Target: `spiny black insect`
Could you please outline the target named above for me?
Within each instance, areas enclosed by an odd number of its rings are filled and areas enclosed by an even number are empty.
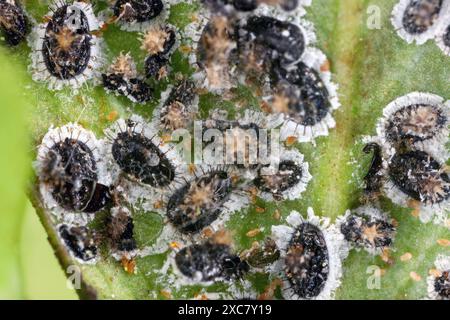
[[[119,19],[128,23],[132,23],[136,22],[140,23],[149,21],[160,15],[164,7],[164,3],[160,0],[119,0],[114,3],[113,9],[114,15],[119,18]]]
[[[170,198],[167,205],[167,216],[170,222],[182,233],[196,233],[208,226],[217,219],[223,210],[224,203],[228,200],[232,190],[232,183],[230,175],[225,171],[212,171],[196,178],[174,192]]]
[[[211,241],[208,241],[203,244],[197,244],[186,247],[179,251],[175,257],[175,262],[180,272],[187,277],[202,282],[206,282],[221,279],[228,280],[240,278],[249,270],[248,264],[240,259],[238,255],[231,253],[231,247],[225,244],[218,244]]]
[[[295,66],[287,70],[280,66],[272,68],[272,79],[274,87],[275,95],[287,100],[286,105],[278,106],[279,110],[275,109],[274,111],[283,113],[295,122],[305,126],[313,126],[321,122],[331,111],[331,104],[329,100],[329,93],[319,73],[315,70],[309,67],[302,62],[298,62]]]
[[[24,40],[29,28],[29,24],[28,19],[23,10],[21,6],[14,0],[0,0],[0,27],[7,43],[12,46],[16,46],[23,40]]]
[[[301,167],[292,160],[284,160],[279,163],[279,167],[277,172],[273,174],[269,175],[262,175],[261,170],[258,170],[258,177],[254,181],[255,186],[262,191],[271,193],[275,198],[281,199],[283,192],[291,188],[301,181],[303,175],[303,171]]]
[[[384,220],[364,215],[358,215],[354,214],[349,216],[345,222],[341,226],[341,232],[346,240],[359,247],[365,248],[382,249],[391,246],[395,235],[396,229],[394,225]]]
[[[392,142],[398,142],[406,140],[414,143],[431,139],[437,134],[435,133],[445,127],[448,122],[447,116],[446,116],[441,108],[432,105],[420,104],[413,104],[400,109],[391,116],[386,125],[386,135],[388,140]]]
[[[298,26],[289,22],[283,21],[267,16],[252,16],[247,19],[245,24],[240,31],[239,45],[241,55],[245,55],[249,44],[254,43],[261,45],[266,49],[267,54],[265,58],[269,61],[274,60],[278,61],[282,65],[286,65],[294,63],[300,59],[305,49],[305,39],[302,31]]]
[[[133,130],[135,124],[131,121],[128,121],[128,129],[123,132],[119,132],[112,145],[112,153],[113,157],[122,170],[142,183],[150,185],[154,187],[164,187],[169,185],[175,178],[175,168],[163,152],[153,143],[151,139],[138,132]]]
[[[440,163],[438,162],[425,152],[421,151],[410,151],[394,155],[389,165],[389,176],[394,184],[403,192],[415,200],[430,204],[440,203],[450,198],[450,177],[443,169]]]
[[[435,23],[438,18],[442,8],[443,4],[443,0],[411,0],[406,9],[403,15],[402,22],[405,31],[411,34],[421,34],[425,32]]]
[[[96,258],[98,250],[97,246],[95,242],[95,238],[91,231],[85,227],[71,227],[67,225],[62,225],[58,227],[58,232],[64,243],[73,255],[77,258],[83,261],[88,262]]]
[[[372,160],[368,172],[364,178],[365,185],[364,192],[366,196],[376,195],[380,190],[382,186],[383,180],[383,175],[381,171],[383,166],[382,147],[376,143],[369,143],[363,148],[363,152],[367,154],[373,153]]]
[[[181,128],[187,128],[188,125],[193,115],[190,108],[194,102],[196,95],[195,84],[189,80],[183,80],[177,85],[171,91],[161,110],[160,115],[162,125],[165,129],[174,130]]]
[[[295,231],[289,243],[284,261],[285,263],[284,271],[287,279],[291,286],[291,289],[299,298],[308,299],[318,296],[323,289],[328,278],[329,272],[329,261],[328,250],[324,236],[321,230],[316,226],[309,223],[302,223]]]
[[[126,252],[131,252],[137,248],[136,242],[134,238],[134,223],[132,218],[127,210],[123,210],[119,209],[115,214],[108,217],[106,222],[107,226],[107,231],[113,250],[117,251]]]
[[[78,140],[66,138],[66,139],[57,143],[51,147],[45,160],[42,179],[49,184],[52,190],[52,195],[56,202],[63,208],[69,211],[80,211],[88,213],[95,213],[111,203],[110,187],[97,183],[97,166],[96,161],[91,149],[84,143]]]
[[[447,271],[443,271],[441,275],[435,279],[434,284],[434,288],[436,292],[438,295],[439,299],[445,300],[449,300],[450,298],[450,270],[445,270]]]
[[[91,42],[92,38],[89,27],[88,20],[85,13],[81,10],[73,8],[69,5],[64,5],[57,8],[46,27],[42,49],[43,59],[49,73],[56,78],[63,80],[73,78],[83,73],[88,66],[91,58]]]

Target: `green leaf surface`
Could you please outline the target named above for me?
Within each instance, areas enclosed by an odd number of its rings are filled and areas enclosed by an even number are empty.
[[[0,299],[12,299],[23,298],[22,266],[19,253],[21,224],[25,207],[25,189],[28,176],[29,160],[27,156],[27,149],[28,145],[25,121],[26,104],[22,92],[22,88],[19,84],[24,72],[20,71],[21,66],[15,64],[11,65],[5,57],[15,53],[2,47],[0,51],[0,65],[2,65],[2,72],[0,72],[0,105],[2,109],[0,119],[0,148],[2,156],[0,160],[0,234],[2,238],[0,245]]]
[[[317,46],[325,52],[330,62],[334,80],[340,87],[339,93],[342,106],[334,115],[338,126],[328,136],[317,139],[315,144],[299,144],[295,146],[305,154],[313,178],[301,200],[276,204],[259,201],[233,217],[227,226],[234,232],[237,250],[249,248],[252,242],[270,234],[270,226],[281,223],[272,217],[277,208],[284,218],[294,209],[304,214],[309,206],[315,209],[316,214],[334,219],[348,210],[359,206],[363,180],[371,158],[362,153],[362,136],[375,134],[375,125],[385,106],[395,98],[413,91],[433,92],[449,100],[450,60],[430,41],[421,46],[409,45],[397,36],[389,20],[391,11],[397,0],[314,0],[305,18],[314,23],[318,38]],[[349,299],[416,299],[426,296],[426,277],[438,253],[448,253],[449,249],[436,244],[437,239],[448,239],[450,235],[447,228],[430,224],[423,224],[411,215],[410,210],[397,207],[385,199],[381,205],[400,223],[392,257],[394,262],[388,265],[378,257],[373,257],[363,252],[352,252],[344,264],[344,276],[336,298]],[[31,151],[37,146],[50,125],[59,126],[75,121],[92,130],[100,137],[104,128],[111,124],[109,117],[112,112],[117,112],[121,118],[136,112],[149,120],[157,99],[149,104],[136,106],[125,99],[106,94],[101,87],[87,87],[74,94],[68,89],[56,93],[48,90],[44,84],[33,82],[27,71],[29,48],[23,43],[18,49],[2,50],[2,54],[15,63],[22,76],[7,85],[24,94],[29,102],[27,134],[32,138]],[[165,254],[137,258],[137,273],[132,275],[125,272],[119,262],[105,257],[95,266],[82,265],[83,286],[79,293],[82,298],[152,299],[166,297],[161,292],[170,290],[173,298],[191,297],[202,289],[198,286],[175,288],[165,281],[160,279],[155,271],[161,268],[166,258]],[[131,52],[141,69],[145,54],[139,47],[138,34],[125,32],[111,25],[103,34],[109,60],[123,50]],[[138,213],[135,223],[138,244],[146,245],[155,240],[164,222],[150,213]],[[49,213],[43,210],[35,186],[29,190],[31,199],[49,235],[50,242],[57,254],[63,267],[76,263],[64,253],[48,218]],[[173,8],[169,20],[180,28],[186,25],[197,7],[184,3]],[[385,270],[380,290],[368,290],[367,285],[367,268],[376,265]],[[220,106],[233,110],[233,104],[213,95],[206,95],[201,98],[201,115],[205,116],[210,108]],[[381,29],[369,30],[367,26],[367,7],[374,4],[381,9]],[[190,68],[184,55],[177,51],[172,60],[173,72],[190,73]],[[46,11],[45,1],[26,3],[26,9],[39,22]],[[266,274],[253,274],[248,277],[260,293],[269,282]],[[245,87],[239,90],[240,100],[245,100],[249,106],[257,106],[258,102]],[[226,292],[227,284],[216,284],[205,289],[210,292]],[[255,238],[246,237],[246,232],[256,228],[263,228],[263,232]],[[3,69],[0,81],[6,81],[17,72],[8,68],[8,79],[4,79],[6,73]],[[399,257],[409,251],[413,258],[407,262],[401,262]],[[413,281],[409,275],[413,271],[421,276],[421,281]],[[167,86],[167,81],[157,85],[157,94]],[[7,164],[25,167],[23,159]],[[263,213],[257,212],[256,206],[266,208]],[[0,143],[11,143],[5,139],[2,133]],[[12,121],[6,121],[4,125],[11,129]],[[10,189],[3,191],[2,196],[13,190],[10,184]],[[0,166],[0,170],[7,168],[6,164]],[[19,171],[7,170],[5,174]]]

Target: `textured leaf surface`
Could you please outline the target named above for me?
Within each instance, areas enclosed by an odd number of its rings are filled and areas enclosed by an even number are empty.
[[[300,144],[296,146],[305,154],[313,178],[301,200],[284,202],[279,205],[260,201],[233,217],[227,226],[234,231],[238,250],[249,248],[252,241],[262,239],[269,234],[271,225],[280,223],[272,217],[277,208],[285,218],[293,208],[305,214],[307,207],[313,207],[316,213],[334,219],[349,209],[359,206],[363,176],[367,170],[370,158],[362,153],[362,136],[375,134],[375,125],[384,107],[395,98],[413,91],[433,92],[449,100],[450,61],[431,41],[422,46],[409,45],[397,36],[389,21],[390,13],[397,0],[314,0],[305,18],[315,23],[319,46],[328,56],[335,81],[340,85],[339,94],[343,107],[335,113],[337,124],[328,137],[318,138],[315,144]],[[436,240],[450,237],[448,229],[430,224],[425,225],[411,215],[409,209],[401,209],[385,199],[382,206],[400,223],[394,249],[392,265],[387,265],[378,257],[373,257],[363,252],[352,252],[344,264],[344,278],[336,298],[365,299],[404,299],[421,298],[426,295],[426,276],[437,254],[447,252],[448,248],[437,245]],[[148,119],[157,101],[141,106],[134,106],[125,99],[106,94],[102,88],[84,88],[75,96],[68,90],[56,93],[48,91],[43,84],[34,83],[27,71],[29,48],[23,43],[18,49],[2,50],[2,54],[19,65],[20,79],[14,82],[25,95],[31,106],[28,116],[28,131],[34,146],[38,145],[50,125],[60,126],[72,121],[77,121],[100,136],[104,128],[111,124],[111,115],[116,111],[121,118],[137,112]],[[164,298],[160,290],[172,289],[172,297],[192,297],[201,287],[170,288],[170,284],[156,281],[154,270],[161,268],[165,258],[165,254],[137,259],[137,275],[128,275],[117,261],[110,258],[103,260],[95,266],[81,266],[84,286],[80,292],[81,297],[139,299]],[[112,58],[124,49],[129,49],[141,68],[145,53],[139,49],[138,34],[120,31],[116,26],[110,26],[104,33],[108,57]],[[162,227],[162,221],[153,214],[141,212],[136,220],[137,242],[145,246],[155,240]],[[35,188],[31,188],[31,199],[49,235],[51,244],[56,251],[64,268],[74,263],[62,250],[48,219],[48,212],[43,211]],[[170,21],[182,28],[189,20],[195,6],[184,4],[173,7]],[[386,271],[381,280],[381,290],[367,290],[367,267],[377,265]],[[381,29],[371,30],[367,28],[367,7],[376,4],[381,10]],[[222,103],[219,97],[209,95],[201,98],[202,116],[211,107],[233,108],[229,103]],[[38,22],[47,11],[43,2],[27,2],[27,10]],[[185,56],[177,51],[173,58],[172,65],[175,71],[188,73],[190,69]],[[248,276],[258,291],[262,291],[269,280],[263,273]],[[247,231],[263,226],[264,232],[252,239],[246,236]],[[243,88],[241,94],[251,107],[258,102]],[[206,289],[212,293],[226,290],[226,284],[217,284]],[[401,262],[399,256],[409,251],[413,257],[409,262]],[[412,270],[418,273],[423,280],[414,282],[409,275]],[[256,206],[266,208],[262,214],[255,210]],[[159,89],[165,89],[167,82],[157,84]]]

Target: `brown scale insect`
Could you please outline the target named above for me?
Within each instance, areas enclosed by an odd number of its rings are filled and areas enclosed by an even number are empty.
[[[28,19],[24,11],[20,5],[14,0],[0,0],[0,27],[5,37],[6,42],[10,45],[15,46],[25,39],[26,34],[29,30],[29,24]]]
[[[213,16],[206,26],[204,28],[198,44],[197,53],[197,60],[200,67],[206,74],[206,76],[209,86],[212,88],[218,89],[230,86],[231,76],[231,67],[234,63],[235,59],[235,55],[236,43],[234,39],[234,22],[230,19],[224,16]]]

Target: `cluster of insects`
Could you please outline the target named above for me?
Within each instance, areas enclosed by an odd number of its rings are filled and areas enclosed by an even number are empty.
[[[446,0],[400,0],[398,4],[393,9],[391,21],[395,29],[400,37],[409,43],[414,43],[421,45],[431,39],[434,39],[439,48],[447,55],[450,55],[450,1]]]
[[[199,70],[196,75],[200,86],[221,94],[226,94],[241,84],[257,87],[256,94],[262,97],[264,103],[262,108],[269,118],[282,118],[281,137],[284,141],[289,138],[302,142],[308,142],[319,136],[327,136],[329,128],[336,126],[332,114],[340,105],[337,94],[337,86],[332,82],[329,63],[325,55],[313,46],[316,38],[313,26],[310,22],[302,18],[301,7],[285,9],[287,1],[275,1],[268,5],[250,6],[244,10],[232,5],[224,4],[219,1],[205,1],[208,7],[212,7],[216,10],[202,12],[203,19],[199,21],[199,27],[192,26],[193,38],[198,42],[194,44],[195,50],[191,56],[190,62],[199,66]]]
[[[312,177],[300,151],[283,146],[279,153],[278,169],[268,174],[271,165],[255,163],[233,143],[230,152],[237,160],[225,165],[205,164],[197,165],[187,164],[167,136],[179,129],[192,130],[194,120],[201,120],[203,133],[212,128],[237,141],[248,132],[279,128],[282,140],[309,142],[320,136],[326,136],[335,123],[332,113],[340,106],[336,86],[331,80],[330,65],[325,55],[314,46],[315,38],[313,25],[302,17],[309,0],[248,1],[232,0],[203,0],[200,15],[182,32],[166,22],[171,4],[159,0],[117,0],[108,10],[108,21],[99,21],[91,5],[84,2],[55,4],[42,23],[31,29],[28,41],[32,48],[30,69],[34,80],[45,82],[50,89],[78,88],[90,79],[98,80],[107,91],[143,104],[156,99],[151,84],[167,76],[170,71],[170,59],[182,40],[192,41],[188,60],[196,69],[193,76],[180,78],[163,92],[150,122],[137,115],[118,120],[105,130],[103,139],[77,124],[70,123],[58,128],[50,128],[39,147],[35,166],[43,205],[54,215],[55,229],[70,255],[81,263],[95,263],[102,259],[103,247],[131,273],[137,273],[135,259],[146,255],[170,251],[168,258],[176,279],[184,284],[210,284],[218,281],[245,282],[245,274],[260,270],[281,281],[269,286],[267,296],[273,297],[274,287],[281,286],[284,299],[331,299],[339,285],[342,274],[342,263],[351,248],[362,249],[374,255],[393,245],[397,224],[376,206],[367,205],[347,212],[332,225],[328,219],[320,218],[309,207],[306,219],[294,210],[286,219],[287,224],[274,226],[263,244],[254,243],[251,249],[238,252],[225,225],[231,215],[249,205],[255,196],[274,202],[299,199]],[[444,145],[448,137],[449,105],[441,98],[430,94],[414,93],[397,100],[387,107],[378,127],[378,137],[365,147],[365,152],[375,154],[366,179],[366,195],[372,200],[382,189],[395,202],[401,205],[415,204],[424,220],[433,212],[441,212],[436,219],[442,219],[448,207],[450,180],[444,164],[448,157]],[[205,91],[228,98],[239,85],[249,86],[261,100],[261,110],[249,111],[230,120],[223,110],[213,109],[207,119],[200,119],[199,95]],[[101,36],[103,26],[116,22],[124,31],[140,31],[141,49],[145,51],[144,71],[140,73],[130,53],[121,52],[107,68]],[[24,10],[13,0],[0,0],[0,24],[8,44],[16,45],[27,37],[31,24]],[[134,214],[139,210],[156,212],[164,218],[164,227],[155,244],[144,248],[136,241]],[[414,17],[420,1],[412,1],[403,20],[404,28],[415,34],[425,33],[449,1],[430,1],[425,6],[434,12],[431,21]],[[448,266],[436,261],[439,275],[429,280],[439,297],[448,297]],[[258,145],[262,135],[255,134],[246,145]],[[97,217],[102,217],[102,229],[91,227]],[[207,149],[216,140],[212,137],[201,145]]]
[[[439,225],[445,223],[450,205],[450,177],[446,163],[449,157],[447,146],[449,129],[450,102],[434,94],[419,92],[414,92],[398,98],[389,104],[383,111],[383,115],[377,126],[377,135],[366,147],[366,152],[374,151],[374,156],[370,170],[366,178],[366,196],[371,200],[375,200],[379,194],[383,193],[395,203],[401,206],[415,209],[415,214],[419,215],[422,221],[427,222],[432,220]]]

